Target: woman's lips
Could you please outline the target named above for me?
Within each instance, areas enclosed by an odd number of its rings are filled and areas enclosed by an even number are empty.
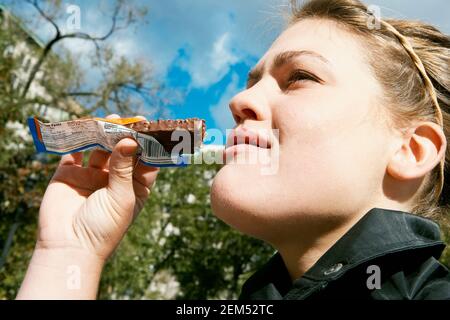
[[[251,145],[261,148],[270,149],[271,147],[270,139],[268,136],[268,130],[251,130],[244,127],[238,127],[234,129],[228,137],[226,147],[228,148],[233,146],[242,144]]]
[[[269,130],[250,130],[246,128],[239,127],[234,129],[228,137],[226,147],[223,154],[225,164],[227,161],[233,159],[238,153],[251,152],[258,152],[264,150],[268,151],[271,147],[270,139],[269,139],[267,134]]]

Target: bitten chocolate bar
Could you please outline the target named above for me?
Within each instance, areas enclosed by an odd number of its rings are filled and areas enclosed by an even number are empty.
[[[172,152],[176,146],[183,142],[181,138],[187,138],[186,146],[189,151],[184,153],[193,154],[200,147],[205,136],[205,132],[206,128],[204,120],[196,118],[191,118],[182,120],[181,119],[173,120],[160,120],[152,121],[143,120],[138,122],[134,122],[126,125],[125,126],[140,133],[149,135],[155,138],[164,148],[168,153]],[[188,137],[183,135],[182,131],[188,132]]]
[[[139,159],[145,164],[155,166],[182,166],[189,163],[189,157],[201,148],[206,129],[204,120],[194,118],[183,120],[166,120],[148,121],[138,117],[132,118],[109,119],[95,118],[80,119],[54,123],[44,123],[35,118],[29,118],[28,123],[37,151],[62,155],[87,150],[93,148],[101,148],[111,152],[117,142],[126,137],[134,138],[140,146]]]

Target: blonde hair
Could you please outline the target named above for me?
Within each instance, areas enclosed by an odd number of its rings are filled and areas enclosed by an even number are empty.
[[[414,120],[432,121],[440,125],[448,141],[450,137],[450,37],[442,33],[434,27],[421,22],[393,19],[379,19],[373,15],[363,3],[357,0],[310,0],[299,6],[295,0],[291,0],[292,13],[290,17],[291,24],[305,18],[315,18],[331,20],[346,30],[361,37],[362,43],[368,50],[369,63],[376,77],[384,89],[384,101],[395,124],[404,128]],[[449,209],[450,176],[448,164],[445,160],[450,158],[450,150],[448,146],[444,158],[439,166],[433,169],[427,178],[420,194],[411,212],[442,221]],[[380,27],[374,27],[369,22],[376,19]]]

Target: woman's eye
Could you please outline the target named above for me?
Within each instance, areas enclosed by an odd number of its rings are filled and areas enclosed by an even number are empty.
[[[305,81],[309,81],[322,82],[317,77],[308,72],[301,70],[297,70],[292,73],[288,79],[287,83],[288,85],[289,86],[296,83]]]

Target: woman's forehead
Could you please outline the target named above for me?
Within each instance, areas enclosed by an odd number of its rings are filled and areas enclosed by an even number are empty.
[[[309,55],[301,55],[304,57],[311,57],[315,56],[335,66],[350,64],[354,65],[359,62],[363,63],[363,52],[356,38],[349,33],[338,27],[338,24],[332,21],[320,19],[305,19],[294,24],[281,33],[257,64],[258,68],[265,64],[271,64],[284,52],[293,52],[298,51],[312,53]]]

